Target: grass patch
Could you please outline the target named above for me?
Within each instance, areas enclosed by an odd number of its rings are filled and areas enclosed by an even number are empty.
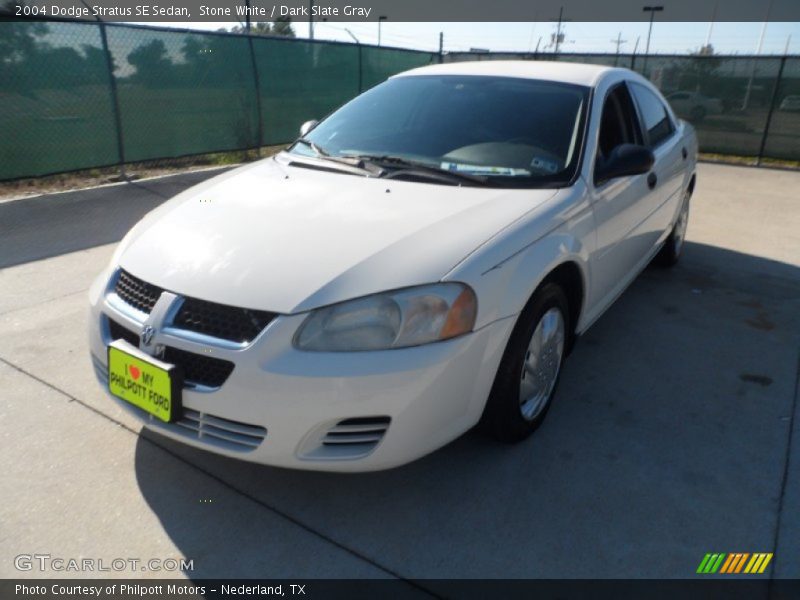
[[[703,161],[735,165],[756,166],[771,167],[789,169],[800,169],[800,161],[796,160],[789,160],[765,157],[761,158],[760,165],[757,156],[742,156],[725,154],[705,153],[700,152],[698,158]]]

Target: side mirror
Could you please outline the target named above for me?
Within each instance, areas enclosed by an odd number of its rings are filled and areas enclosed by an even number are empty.
[[[595,182],[597,184],[619,177],[635,175],[646,173],[652,168],[655,158],[651,150],[643,146],[632,144],[621,144],[614,148],[607,159],[601,164],[596,167]]]
[[[303,123],[300,128],[300,138],[304,137],[312,130],[317,126],[318,122],[317,120],[310,120]]]

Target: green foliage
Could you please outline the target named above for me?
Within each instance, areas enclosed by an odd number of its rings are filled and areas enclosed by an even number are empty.
[[[296,35],[291,23],[291,17],[279,17],[274,23],[266,22],[255,22],[251,23],[251,28],[250,32],[252,35],[277,36],[281,36],[294,38]],[[245,25],[239,25],[232,28],[231,32],[240,34],[248,32]]]

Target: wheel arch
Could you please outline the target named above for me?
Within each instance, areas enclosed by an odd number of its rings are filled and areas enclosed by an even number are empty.
[[[575,260],[566,260],[553,268],[543,279],[531,295],[531,300],[542,286],[548,283],[555,283],[561,288],[567,298],[570,323],[567,353],[572,350],[575,340],[578,323],[584,307],[586,288],[583,271]]]

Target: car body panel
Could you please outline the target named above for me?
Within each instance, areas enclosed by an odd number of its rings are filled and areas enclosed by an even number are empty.
[[[183,389],[183,406],[208,419],[224,419],[266,428],[265,439],[247,453],[188,433],[178,425],[156,422],[119,400],[149,426],[174,439],[232,457],[291,468],[339,471],[365,471],[392,467],[416,459],[457,437],[479,421],[516,319],[543,280],[562,264],[575,265],[583,282],[575,334],[583,333],[612,303],[660,249],[676,221],[684,196],[693,184],[697,150],[696,132],[665,104],[676,131],[654,150],[656,185],[650,188],[647,173],[594,184],[601,105],[611,87],[633,81],[659,94],[646,79],[625,69],[558,63],[490,62],[438,65],[399,74],[485,74],[550,79],[593,86],[579,169],[572,184],[560,189],[518,189],[440,185],[336,173],[329,162],[324,172],[293,165],[286,154],[236,169],[184,192],[149,214],[130,231],[90,290],[90,345],[98,378],[103,383],[110,318],[136,335],[144,320],[112,303],[115,273],[121,268],[150,283],[176,293],[217,303],[280,313],[252,342],[236,347],[210,343],[169,330],[156,331],[156,340],[181,350],[236,363],[231,376],[218,389]],[[368,294],[441,281],[457,281],[472,287],[479,302],[474,330],[451,340],[407,348],[365,352],[303,352],[293,346],[293,337],[311,310]],[[382,440],[368,452],[355,457],[327,451],[319,440],[340,420],[376,417],[392,419]]]
[[[501,229],[555,194],[554,190],[524,190],[428,185],[420,195],[420,184],[317,171],[290,166],[285,158],[264,160],[195,193],[184,194],[168,203],[157,220],[131,240],[119,260],[120,267],[161,288],[180,290],[183,294],[219,303],[283,313],[299,312],[376,292],[438,280],[464,256]]]

